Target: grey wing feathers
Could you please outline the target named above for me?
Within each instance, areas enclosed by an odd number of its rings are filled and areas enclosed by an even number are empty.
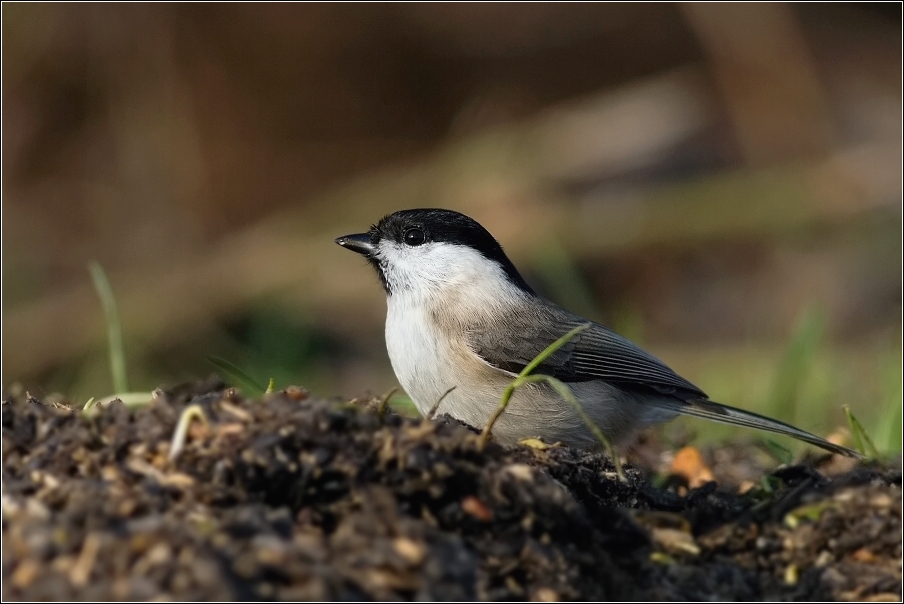
[[[540,364],[533,373],[550,375],[566,382],[602,380],[626,390],[650,388],[664,395],[649,398],[650,403],[664,410],[724,423],[760,429],[790,436],[833,452],[852,457],[862,457],[857,453],[777,420],[710,401],[700,389],[676,374],[663,363],[612,331],[599,324],[591,324]],[[542,303],[523,306],[500,321],[493,330],[471,328],[468,333],[471,348],[490,365],[517,374],[551,343],[572,329],[589,322],[550,303]]]
[[[599,324],[589,323],[588,328],[579,333],[542,363],[533,373],[550,375],[566,382],[601,380],[621,386],[642,386],[656,389],[664,393],[696,398],[706,396],[700,389],[676,374],[663,363],[624,338]],[[517,374],[539,353],[555,340],[577,326],[587,324],[586,320],[551,304],[513,312],[490,334],[485,330],[470,330],[469,336],[472,349],[489,364]]]

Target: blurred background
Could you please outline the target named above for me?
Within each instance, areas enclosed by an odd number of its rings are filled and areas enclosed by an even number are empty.
[[[447,207],[473,216],[498,238],[530,283],[549,297],[634,339],[719,401],[776,415],[822,435],[843,424],[842,405],[849,404],[871,432],[900,451],[902,306],[902,117],[901,4],[732,4],[279,4],[3,4],[2,367],[4,389],[18,383],[34,394],[62,393],[77,401],[112,394],[104,315],[86,266],[95,259],[105,269],[118,302],[132,391],[210,375],[209,355],[225,358],[261,382],[302,385],[324,396],[358,397],[385,392],[396,383],[382,342],[385,297],[367,262],[332,243],[340,235],[362,231],[386,213],[409,207]]]

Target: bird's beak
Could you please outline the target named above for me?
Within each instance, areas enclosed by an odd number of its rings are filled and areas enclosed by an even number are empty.
[[[371,242],[371,237],[369,233],[361,233],[340,237],[335,240],[337,244],[345,248],[368,257],[372,255],[375,249]]]

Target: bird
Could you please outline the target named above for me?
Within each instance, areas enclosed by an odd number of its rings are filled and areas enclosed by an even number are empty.
[[[677,374],[662,361],[601,324],[587,320],[538,295],[523,278],[495,238],[482,225],[466,215],[444,208],[405,209],[384,216],[366,232],[338,237],[335,243],[364,257],[376,271],[387,298],[385,337],[388,355],[396,377],[423,417],[437,411],[477,428],[484,427],[499,407],[501,394],[540,352],[573,329],[584,327],[533,369],[533,374],[550,376],[565,384],[583,411],[584,417],[547,382],[526,383],[513,391],[507,407],[492,425],[492,438],[507,445],[528,438],[538,438],[579,448],[595,448],[600,446],[588,419],[610,444],[625,444],[640,429],[683,415],[783,434],[844,456],[861,457],[858,453],[775,419],[712,401],[700,388]]]

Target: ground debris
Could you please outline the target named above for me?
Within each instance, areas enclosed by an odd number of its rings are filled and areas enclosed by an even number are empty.
[[[502,447],[492,443],[479,452],[476,433],[450,422],[430,423],[298,395],[298,389],[251,400],[216,383],[179,386],[137,411],[115,402],[91,417],[29,399],[8,398],[2,408],[3,446],[3,598],[32,600],[257,599],[297,600],[352,599],[486,600],[873,599],[901,596],[901,471],[862,467],[829,479],[808,468],[786,469],[772,476],[773,492],[720,490],[713,481],[680,496],[675,490],[655,488],[638,472],[626,467],[626,481],[619,481],[605,455],[560,447]],[[171,459],[170,448],[178,421],[189,405],[197,407],[210,424],[186,431],[178,457]]]

